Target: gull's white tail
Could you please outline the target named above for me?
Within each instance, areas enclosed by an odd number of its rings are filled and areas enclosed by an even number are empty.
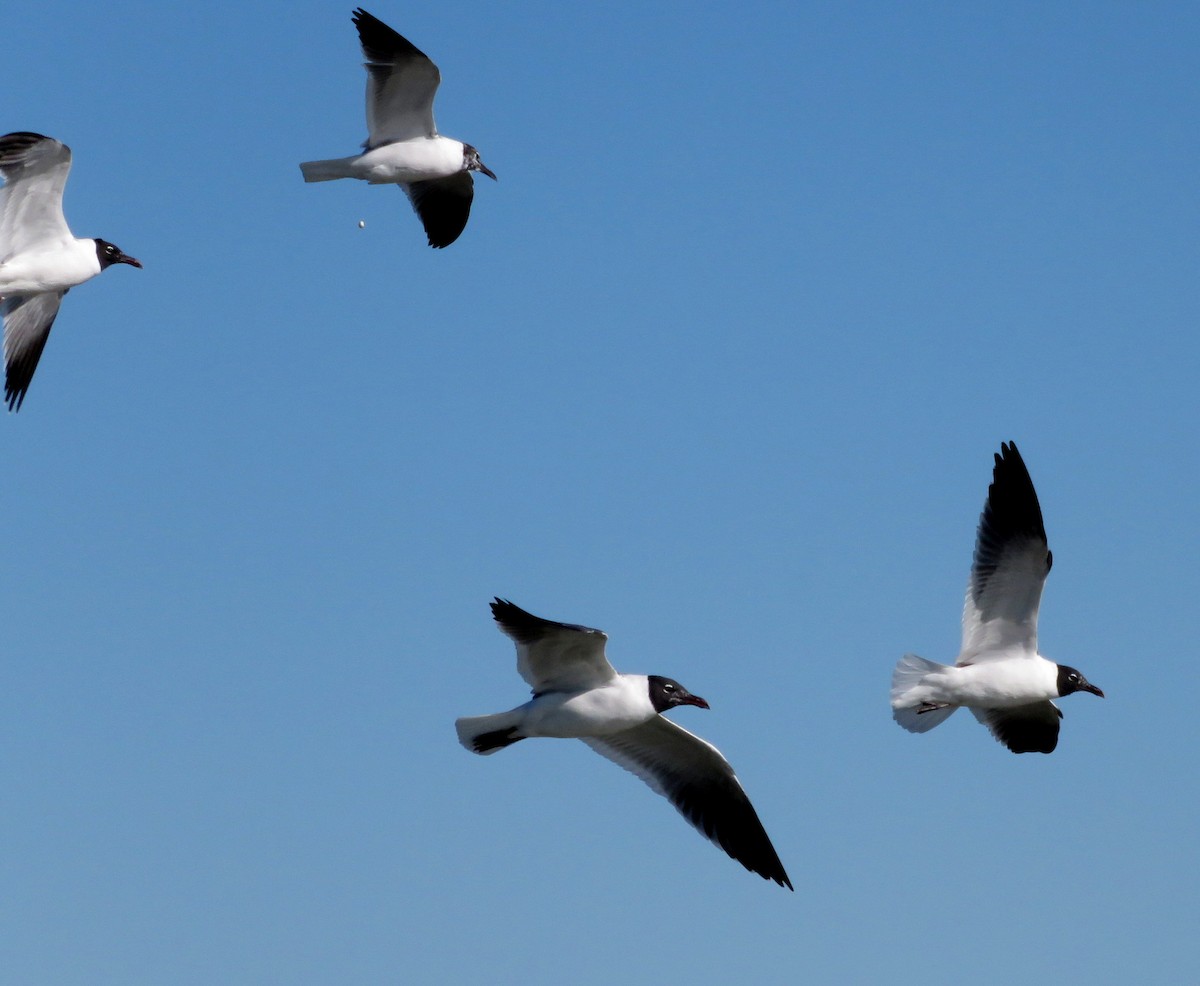
[[[348,166],[348,160],[354,160],[342,158],[305,162],[300,164],[304,182],[317,182],[352,177],[352,173]]]
[[[898,663],[893,673],[891,693],[894,720],[907,730],[918,733],[928,731],[947,719],[957,709],[955,705],[931,706],[927,705],[920,693],[926,675],[946,669],[945,665],[925,659],[913,654],[905,654]]]
[[[517,728],[523,717],[519,708],[506,712],[483,716],[458,718],[455,724],[460,743],[471,752],[487,755],[525,738],[517,734]]]

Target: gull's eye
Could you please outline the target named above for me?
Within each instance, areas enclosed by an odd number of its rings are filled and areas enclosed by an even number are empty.
[[[671,684],[665,684],[664,687],[664,691],[668,692],[672,692],[675,690],[675,686]]]

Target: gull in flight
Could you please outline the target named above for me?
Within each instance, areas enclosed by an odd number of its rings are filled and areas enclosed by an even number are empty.
[[[362,154],[344,158],[306,162],[299,165],[306,183],[354,177],[375,184],[397,184],[404,190],[423,225],[431,248],[443,248],[454,242],[466,227],[475,188],[471,172],[475,170],[495,180],[497,176],[482,162],[475,147],[439,134],[433,118],[433,101],[441,79],[437,66],[408,40],[360,7],[352,15],[367,62],[366,112],[369,134]]]
[[[606,634],[596,629],[546,620],[529,614],[510,602],[498,598],[490,605],[497,624],[516,644],[518,672],[533,689],[533,699],[512,710],[492,715],[457,719],[458,740],[471,752],[487,755],[530,737],[578,738],[605,757],[637,775],[655,791],[667,798],[694,827],[747,869],[792,890],[792,885],[755,811],[728,762],[715,747],[662,716],[666,710],[687,704],[708,710],[709,704],[669,677],[617,673],[605,657]]]
[[[966,707],[1013,753],[1050,753],[1056,748],[1062,714],[1053,699],[1081,691],[1103,697],[1103,692],[1072,667],[1055,663],[1037,653],[1037,621],[1042,589],[1052,564],[1040,507],[1030,475],[1014,443],[1004,443],[995,458],[993,478],[979,524],[964,609],[961,653],[952,667],[907,654],[898,663],[892,677],[891,703],[895,720],[908,731],[925,732],[944,721],[959,707]]]
[[[0,312],[4,321],[5,399],[10,411],[20,410],[63,298],[69,289],[85,282],[116,263],[142,268],[142,264],[106,240],[74,237],[66,223],[62,207],[63,194],[71,164],[71,149],[57,140],[36,133],[14,132],[0,137],[0,172],[6,181],[0,192]]]

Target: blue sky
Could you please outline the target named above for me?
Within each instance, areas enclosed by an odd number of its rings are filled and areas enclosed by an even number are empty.
[[[68,297],[21,413],[4,418],[4,585],[2,965],[10,982],[55,984],[796,982],[1011,983],[1179,982],[1196,974],[1195,498],[1197,486],[1198,165],[1194,4],[1039,3],[485,4],[367,6],[440,63],[440,129],[475,144],[500,181],[480,183],[467,232],[446,251],[430,250],[400,191],[349,182],[303,185],[297,162],[351,153],[364,136],[363,75],[348,4],[202,5],[43,3],[6,12],[4,127],[50,133],[75,150],[65,210],[75,232],[110,239],[146,265],[113,270]],[[797,887],[792,895],[747,873],[698,836],[646,787],[575,742],[529,742],[484,760],[458,747],[452,720],[518,705],[526,691],[486,605],[496,594],[545,616],[604,628],[618,669],[673,675],[713,704],[673,714],[733,762]],[[1068,697],[1060,747],[1051,757],[1010,755],[965,713],[924,737],[901,732],[886,706],[891,667],[904,651],[952,659],[974,531],[1000,441],[1018,442],[1039,491],[1055,563],[1042,608],[1041,651],[1080,668],[1108,697]]]

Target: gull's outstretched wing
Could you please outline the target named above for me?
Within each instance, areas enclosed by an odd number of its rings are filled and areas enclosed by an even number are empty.
[[[963,638],[959,666],[1023,655],[1037,656],[1037,618],[1043,586],[1052,564],[1041,511],[1031,477],[1014,443],[1005,443],[995,458],[994,475],[980,520],[963,615]]]
[[[651,788],[668,799],[691,825],[749,870],[790,889],[794,889],[769,838],[730,764],[713,745],[659,715],[641,725],[606,736],[582,738],[592,749],[642,778]]]
[[[600,630],[546,620],[532,615],[510,602],[497,598],[491,605],[494,617],[501,630],[515,642],[518,656],[518,671],[535,692],[586,690],[603,684],[617,676],[604,655],[607,635]]]

